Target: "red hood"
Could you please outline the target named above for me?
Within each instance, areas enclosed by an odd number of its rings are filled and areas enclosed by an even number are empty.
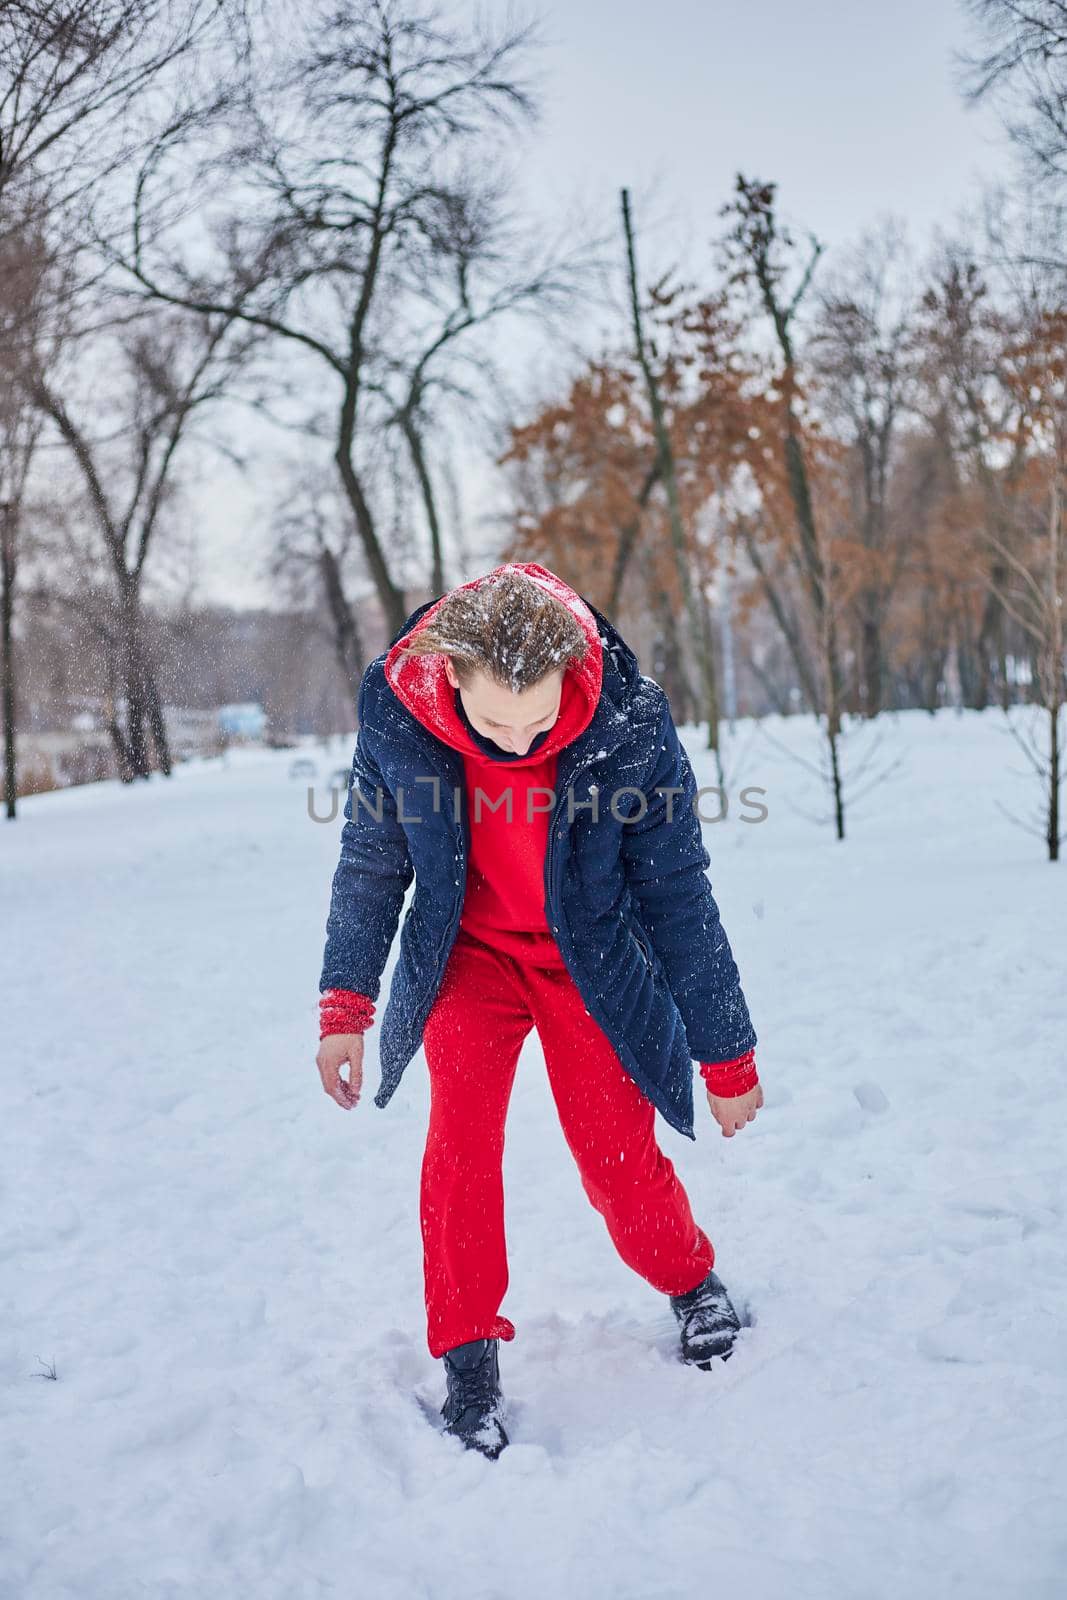
[[[507,763],[511,766],[543,760],[574,740],[590,723],[600,696],[603,672],[603,656],[598,627],[592,612],[578,594],[558,576],[537,563],[502,563],[486,577],[513,568],[526,574],[575,613],[589,645],[580,663],[570,663],[564,674],[559,713],[544,742],[535,751]],[[414,716],[441,740],[464,754],[484,758],[484,753],[472,739],[455,708],[453,689],[446,678],[444,653],[402,658],[403,647],[431,620],[445,596],[440,597],[389,650],[384,665],[385,676],[393,691]],[[460,589],[477,586],[481,578],[456,587]]]

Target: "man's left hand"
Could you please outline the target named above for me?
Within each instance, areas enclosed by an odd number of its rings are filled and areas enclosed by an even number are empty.
[[[708,1092],[708,1100],[711,1111],[722,1131],[723,1137],[731,1137],[748,1123],[753,1121],[764,1102],[762,1086],[758,1085],[746,1094],[731,1098],[719,1098]]]

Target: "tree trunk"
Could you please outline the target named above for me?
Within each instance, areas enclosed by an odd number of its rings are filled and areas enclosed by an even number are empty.
[[[117,774],[121,783],[131,783],[136,775],[132,750],[126,735],[119,721],[116,705],[116,691],[119,675],[114,655],[109,648],[106,659],[108,682],[105,704],[106,725],[115,753]]]
[[[717,780],[721,790],[725,791],[725,776],[722,765],[719,743],[720,708],[718,694],[718,673],[715,666],[714,649],[714,640],[710,608],[705,589],[701,584],[699,594],[703,658],[712,664],[705,686],[705,693],[712,697],[707,706],[708,730],[707,748],[715,752]]]
[[[410,411],[406,408],[399,413],[400,424],[407,442],[419,484],[431,539],[432,564],[431,575],[431,598],[439,597],[445,593],[445,577],[441,531],[432,479],[427,464],[420,434]]]
[[[628,190],[622,189],[622,206],[633,329],[637,358],[645,381],[656,442],[660,476],[666,493],[669,527],[675,567],[688,625],[688,640],[702,683],[705,713],[708,718],[708,747],[714,750],[719,764],[718,696],[713,660],[705,641],[705,629],[690,573],[689,552],[682,516],[673,454],[658,386],[647,352],[640,308],[635,246]]]
[[[122,673],[127,709],[127,724],[126,735],[134,776],[147,779],[153,770],[149,745],[149,732],[151,728],[161,771],[167,754],[165,737],[159,728],[162,745],[155,735],[156,729],[162,718],[152,672],[148,661],[143,638],[143,622],[138,595],[133,584],[128,582],[121,596],[119,621],[121,629]],[[153,698],[158,706],[154,717],[152,706]]]
[[[357,704],[359,687],[365,663],[364,649],[356,617],[345,594],[336,558],[331,550],[324,548],[319,559],[327,605],[333,626],[334,647],[354,708]]]
[[[978,664],[977,708],[982,709],[993,697],[994,688],[992,666],[996,663],[998,683],[996,687],[1001,708],[1006,711],[1010,703],[1010,688],[1007,671],[1005,636],[1005,613],[998,592],[1005,587],[1008,577],[1007,569],[1000,563],[995,563],[990,570],[990,585],[977,642]]]
[[[784,717],[793,713],[787,697],[783,697],[777,685],[758,663],[753,653],[749,651],[746,656],[746,665],[763,689],[769,703],[776,713]]]
[[[861,622],[861,654],[864,691],[862,711],[865,717],[872,718],[877,716],[883,708],[884,696],[884,667],[880,619],[877,613],[867,609]]]
[[[657,586],[654,593],[654,604],[661,631],[660,635],[663,658],[661,681],[670,701],[675,720],[682,722],[696,721],[697,704],[685,666],[678,636],[676,608],[672,598],[666,590]]]
[[[970,709],[983,710],[988,704],[988,677],[983,675],[980,669],[980,659],[964,613],[961,607],[957,614],[957,647],[956,654],[959,676],[959,698],[962,705]]]
[[[929,649],[923,654],[921,693],[922,706],[933,717],[940,706],[940,685],[945,676],[947,661],[947,651]]]
[[[1057,699],[1049,708],[1050,732],[1050,758],[1047,841],[1050,862],[1059,861],[1061,840],[1060,817],[1061,758],[1059,739],[1060,705]]]
[[[6,815],[9,821],[16,819],[17,801],[15,702],[14,601],[15,569],[14,509],[11,504],[0,504],[0,640],[2,644],[3,682],[3,727],[5,743],[5,762],[4,787]]]
[[[735,645],[733,623],[732,588],[729,572],[724,570],[721,581],[722,589],[722,598],[720,610],[720,633],[722,652],[724,709],[731,734],[735,731],[735,724],[738,712]]]
[[[393,583],[376,530],[373,516],[353,460],[356,397],[354,387],[350,385],[342,407],[335,458],[345,493],[354,516],[371,576],[376,588],[389,633],[394,634],[400,631],[407,617],[406,597]]]
[[[1065,628],[1063,615],[1065,580],[1063,525],[1063,434],[1058,428],[1059,461],[1053,474],[1050,499],[1049,530],[1049,600],[1046,701],[1050,725],[1049,784],[1047,841],[1050,862],[1058,862],[1060,854],[1060,790],[1061,782],[1060,713],[1065,694],[1064,671]]]
[[[791,655],[802,690],[812,711],[817,715],[822,711],[823,699],[816,675],[812,668],[802,641],[799,626],[790,613],[784,596],[768,570],[754,532],[745,520],[739,518],[738,523],[749,558],[760,580],[761,587]]]
[[[660,477],[660,465],[658,457],[648,471],[636,499],[636,509],[633,515],[620,530],[605,609],[607,615],[614,616],[619,609],[623,584],[640,532],[644,513],[653,490]]]
[[[172,776],[172,764],[164,714],[159,692],[158,682],[154,671],[148,668],[145,677],[148,721],[155,748],[158,768],[163,775],[168,777]]]

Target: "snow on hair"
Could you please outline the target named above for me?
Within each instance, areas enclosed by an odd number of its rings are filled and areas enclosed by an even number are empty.
[[[581,660],[589,644],[574,613],[527,575],[514,568],[505,568],[474,585],[450,591],[441,601],[432,618],[400,653],[405,655],[445,653],[451,657],[458,677],[466,683],[473,672],[480,671],[516,694],[536,684],[555,669],[564,669],[570,660]]]

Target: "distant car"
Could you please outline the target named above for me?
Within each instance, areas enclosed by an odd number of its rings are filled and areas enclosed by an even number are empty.
[[[332,790],[348,792],[351,776],[351,770],[347,767],[336,769],[331,775],[328,781],[328,787]]]
[[[315,761],[307,757],[301,757],[293,760],[289,767],[289,779],[315,779],[318,775],[318,767]]]

